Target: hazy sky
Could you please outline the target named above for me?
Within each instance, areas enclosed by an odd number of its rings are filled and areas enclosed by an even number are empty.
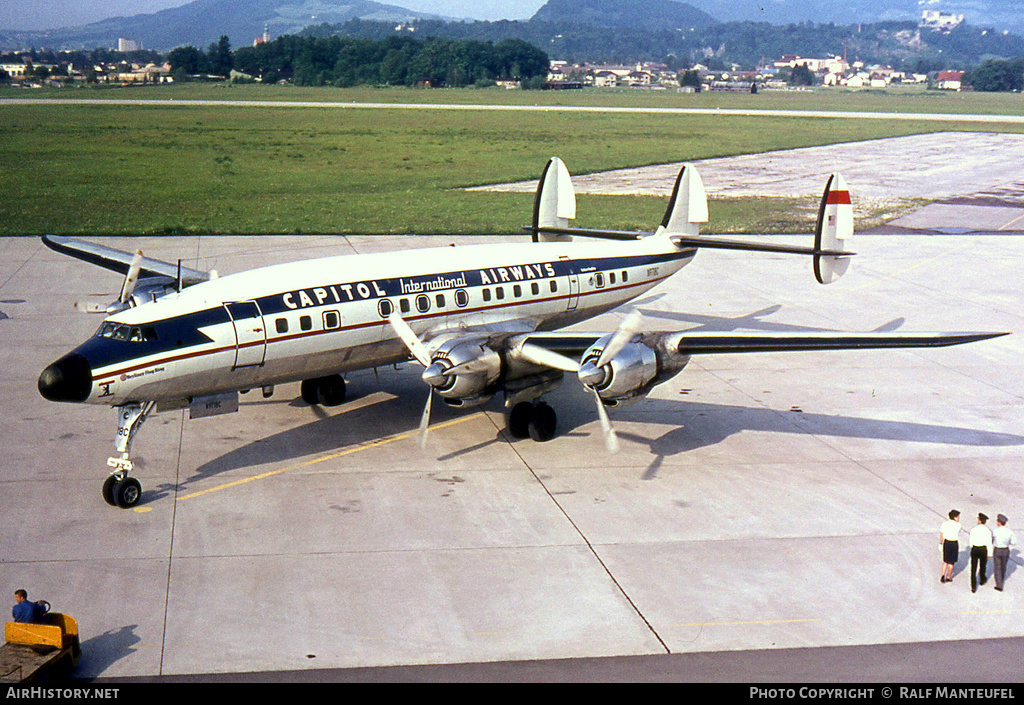
[[[188,4],[189,0],[0,0],[0,29],[42,29],[85,24],[116,16],[127,16],[158,11],[164,9]],[[460,17],[487,20],[510,19],[524,19],[533,15],[547,0],[377,0],[384,3],[421,11]]]

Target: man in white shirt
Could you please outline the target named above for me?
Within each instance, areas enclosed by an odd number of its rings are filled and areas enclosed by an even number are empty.
[[[943,557],[943,570],[940,579],[940,583],[952,582],[952,574],[958,558],[958,537],[962,528],[959,521],[960,511],[953,509],[948,514],[949,519],[940,525],[940,547]]]
[[[1008,519],[1001,513],[997,517],[997,527],[993,532],[993,556],[995,587],[996,591],[1002,591],[1009,557],[1010,547],[1018,544],[1014,532],[1007,527]]]
[[[985,524],[988,518],[984,513],[978,513],[978,525],[972,529],[969,536],[971,564],[971,582],[972,592],[976,592],[977,584],[984,585],[987,580],[986,575],[987,561],[992,552],[992,532]]]

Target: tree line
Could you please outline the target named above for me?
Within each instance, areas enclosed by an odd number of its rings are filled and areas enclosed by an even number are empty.
[[[404,85],[463,86],[491,82],[500,78],[513,78],[536,84],[545,80],[550,60],[546,54],[523,40],[509,39],[497,42],[477,40],[454,40],[430,37],[422,41],[409,36],[390,36],[379,40],[353,37],[285,35],[273,41],[232,51],[226,36],[204,53],[193,47],[181,47],[171,51],[168,58],[173,74],[179,78],[199,74],[228,75],[232,70],[270,82],[285,80],[304,86]]]

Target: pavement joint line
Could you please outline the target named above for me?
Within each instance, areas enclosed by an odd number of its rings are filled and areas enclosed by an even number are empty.
[[[821,621],[821,618],[800,618],[798,619],[768,620],[738,621],[726,622],[697,622],[677,624],[674,627],[734,626],[757,625],[780,624],[815,622]]]
[[[214,487],[181,496],[175,501],[179,502],[195,498],[256,481],[283,474],[293,470],[312,466],[323,462],[385,445],[412,437],[418,434],[418,429],[393,436],[372,441],[296,464],[250,477],[241,479]],[[432,431],[438,430],[478,418],[483,414],[479,413],[468,416],[462,417],[431,426]]]
[[[960,613],[963,615],[972,615],[995,614],[1001,614],[1021,612],[1024,611],[1024,609],[1005,609],[1001,610],[992,610],[970,611],[966,611]]]

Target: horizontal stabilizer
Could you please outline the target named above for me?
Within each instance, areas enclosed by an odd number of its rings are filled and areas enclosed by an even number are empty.
[[[692,333],[686,331],[667,335],[664,342],[667,349],[674,350],[681,354],[714,354],[760,352],[848,350],[891,348],[942,347],[979,341],[1009,334],[1005,332],[902,333],[894,332],[847,333],[814,332],[790,334],[770,334],[750,332]]]
[[[546,231],[545,228],[565,229],[569,221],[576,218],[576,204],[575,193],[568,170],[559,157],[552,157],[547,164],[539,180],[535,200],[532,227],[534,242],[571,241],[571,235],[554,231]]]
[[[63,236],[43,235],[42,242],[52,250],[127,276],[137,255],[96,244]],[[140,261],[137,277],[143,279],[153,277],[166,277],[177,281],[179,274],[179,265],[144,257]],[[181,285],[185,287],[209,280],[210,275],[206,272],[180,266]]]

